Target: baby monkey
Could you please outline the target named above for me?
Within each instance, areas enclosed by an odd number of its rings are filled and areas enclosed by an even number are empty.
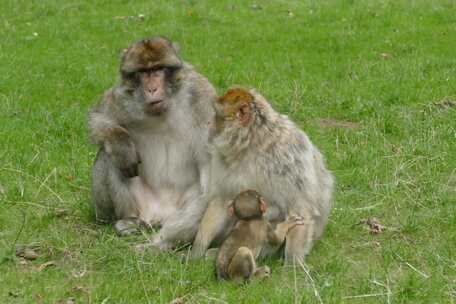
[[[297,225],[304,225],[302,217],[293,217],[285,221],[280,223],[273,229],[270,223],[263,216],[267,207],[264,200],[257,191],[251,190],[246,190],[237,195],[229,206],[228,211],[231,216],[237,217],[237,222],[234,227],[220,247],[216,260],[216,270],[218,279],[241,281],[249,280],[255,278],[263,278],[269,276],[270,270],[268,266],[257,267],[256,260],[265,246],[269,246],[278,247],[283,244],[287,233],[290,229]]]

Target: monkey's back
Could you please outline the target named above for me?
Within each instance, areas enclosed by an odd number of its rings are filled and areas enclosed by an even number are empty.
[[[252,124],[244,128],[233,126],[226,129],[212,141],[225,170],[217,169],[223,172],[218,191],[229,197],[244,189],[254,189],[260,192],[273,208],[268,208],[266,216],[269,220],[284,220],[288,214],[307,215],[316,222],[314,231],[317,238],[321,235],[328,218],[331,207],[331,202],[334,182],[331,173],[327,170],[323,156],[304,131],[286,116],[275,111],[266,99],[254,91],[249,91],[255,96],[254,109],[254,119]]]

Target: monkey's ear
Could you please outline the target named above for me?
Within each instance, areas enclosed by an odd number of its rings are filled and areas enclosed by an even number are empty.
[[[231,200],[229,203],[228,210],[228,212],[230,216],[234,216],[234,201]]]
[[[174,42],[173,41],[172,46],[173,48],[178,55],[180,55],[181,48],[179,44],[180,43]]]
[[[265,213],[267,208],[267,207],[266,203],[263,198],[258,199],[260,200],[260,209],[262,213]]]
[[[247,103],[245,103],[240,106],[236,114],[236,117],[242,125],[244,125],[248,123],[250,119],[251,115],[251,109],[249,104]]]

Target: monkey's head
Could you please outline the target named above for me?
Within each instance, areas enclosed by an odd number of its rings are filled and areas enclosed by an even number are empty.
[[[254,190],[246,190],[237,195],[236,197],[230,205],[228,210],[230,214],[235,216],[239,219],[246,220],[258,218],[261,218],[266,210],[266,204],[264,200],[258,192]]]
[[[240,127],[244,127],[250,124],[254,115],[253,110],[253,105],[255,98],[248,90],[240,88],[234,88],[227,91],[223,96],[219,97],[215,103],[216,119],[216,127],[217,131],[222,131],[226,123],[227,124],[234,124]]]
[[[124,52],[121,60],[120,71],[123,85],[127,87],[129,92],[135,97],[135,102],[140,103],[146,113],[154,115],[161,114],[169,108],[170,98],[174,91],[178,81],[176,75],[179,70],[183,67],[183,63],[179,56],[177,47],[171,43],[168,39],[161,37],[153,37],[135,43]]]

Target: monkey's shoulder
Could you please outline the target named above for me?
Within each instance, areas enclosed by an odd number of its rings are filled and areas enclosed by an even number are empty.
[[[92,107],[89,113],[97,113],[104,116],[105,118],[110,119],[117,122],[130,121],[132,120],[130,116],[143,116],[136,113],[137,112],[134,108],[137,107],[136,103],[132,102],[133,98],[132,94],[126,88],[119,84],[106,90],[100,98],[98,102]],[[134,109],[134,113],[131,113],[133,108]]]

